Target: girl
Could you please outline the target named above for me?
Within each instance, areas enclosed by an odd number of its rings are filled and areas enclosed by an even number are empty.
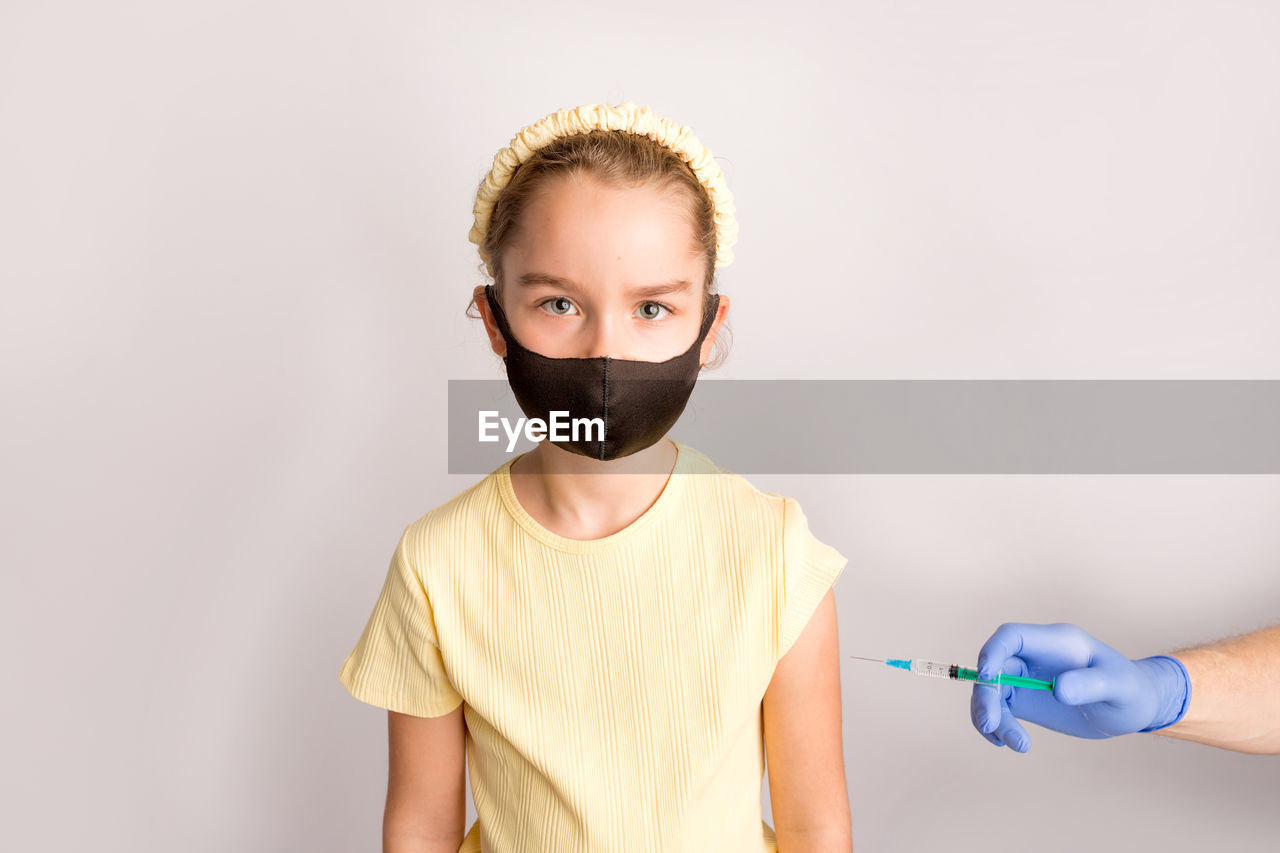
[[[831,586],[848,561],[813,535],[797,502],[756,488],[688,445],[666,438],[718,339],[730,302],[714,291],[714,271],[729,262],[736,229],[731,198],[712,156],[687,129],[631,104],[564,109],[520,131],[479,188],[472,235],[493,283],[473,291],[493,351],[504,359],[515,397],[530,418],[561,410],[603,420],[605,434],[539,444],[405,527],[368,625],[339,673],[352,697],[389,710],[389,781],[383,831],[384,850],[503,853],[562,851],[850,851],[851,835],[843,759],[836,617]],[[767,753],[775,830],[762,820],[760,794]],[[464,835],[465,764],[479,818]]]

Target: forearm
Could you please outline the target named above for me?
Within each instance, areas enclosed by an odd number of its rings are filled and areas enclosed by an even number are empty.
[[[1184,718],[1173,726],[1158,730],[1158,734],[1242,752],[1265,754],[1280,753],[1280,625],[1213,645],[1172,654],[1186,666],[1192,684],[1191,699]]]

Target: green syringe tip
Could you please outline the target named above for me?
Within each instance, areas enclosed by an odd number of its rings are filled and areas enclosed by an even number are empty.
[[[885,662],[887,665],[909,671],[911,666],[911,660],[890,659]]]

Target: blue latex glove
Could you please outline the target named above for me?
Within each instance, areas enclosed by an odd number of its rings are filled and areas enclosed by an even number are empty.
[[[1020,753],[1030,749],[1030,740],[1019,719],[1081,738],[1103,738],[1135,732],[1148,732],[1174,724],[1184,716],[1191,694],[1190,681],[1183,663],[1165,655],[1133,661],[1076,626],[1064,623],[1046,625],[1007,623],[999,627],[980,649],[977,665],[980,679],[992,680],[998,672],[1055,681],[1054,691],[974,685],[971,701],[971,720],[980,733],[996,746],[1006,745]]]

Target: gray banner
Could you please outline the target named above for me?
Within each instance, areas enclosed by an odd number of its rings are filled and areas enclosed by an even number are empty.
[[[668,435],[702,451],[720,466],[739,473],[868,474],[1280,474],[1280,380],[698,380],[682,417]],[[505,380],[449,380],[449,473],[485,474],[535,445],[521,436],[509,450],[509,436],[496,418],[506,418],[511,429],[524,417]],[[490,418],[493,442],[479,441],[481,411],[498,412]]]

